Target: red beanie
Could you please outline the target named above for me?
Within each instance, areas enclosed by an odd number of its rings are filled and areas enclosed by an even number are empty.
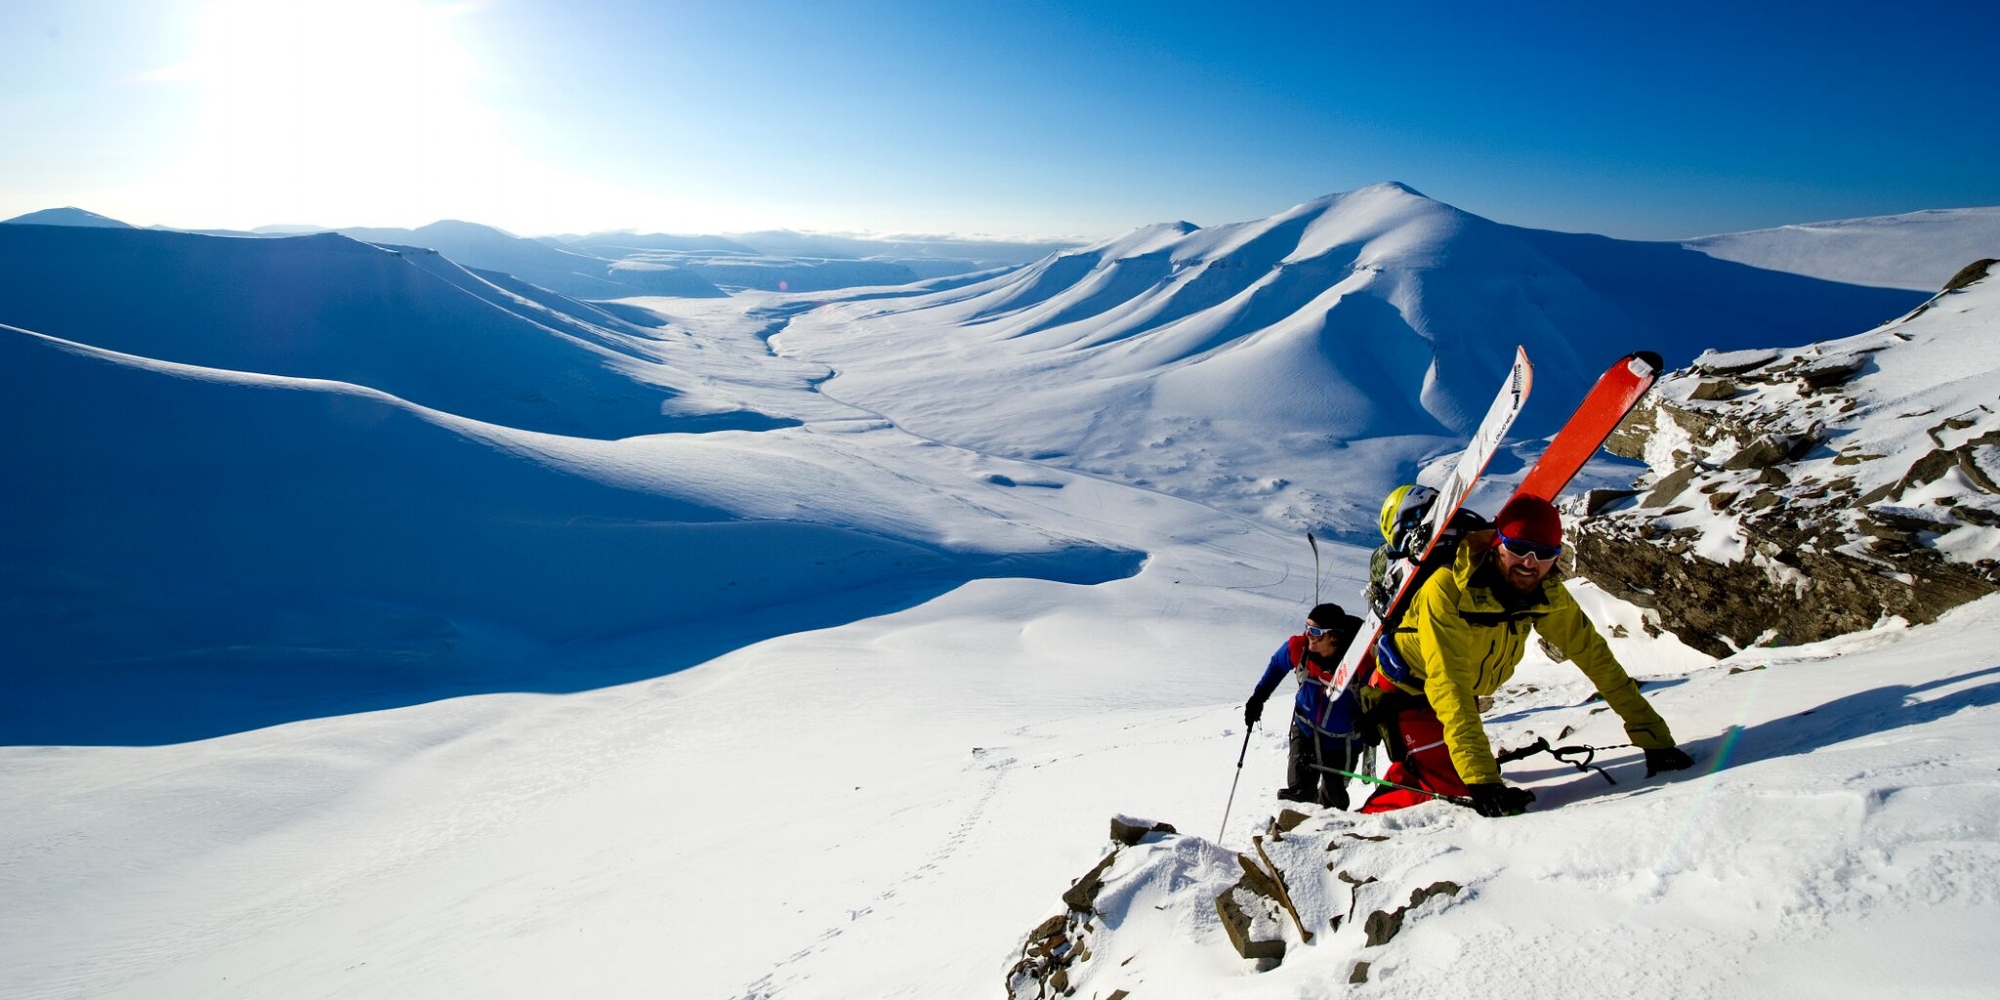
[[[1526,495],[1516,497],[1507,503],[1496,518],[1495,527],[1500,534],[1510,538],[1555,547],[1562,545],[1562,523],[1556,508],[1548,500]]]

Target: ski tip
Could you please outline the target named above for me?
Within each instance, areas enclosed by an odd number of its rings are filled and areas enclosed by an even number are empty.
[[[1656,375],[1665,369],[1662,356],[1657,353],[1649,351],[1638,351],[1630,355],[1630,365],[1634,374],[1642,377]]]

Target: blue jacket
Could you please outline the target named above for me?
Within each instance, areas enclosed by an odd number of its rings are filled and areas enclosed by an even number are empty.
[[[1253,696],[1260,702],[1268,699],[1287,673],[1297,673],[1299,681],[1292,724],[1303,733],[1318,732],[1325,735],[1342,736],[1354,734],[1357,728],[1358,709],[1352,688],[1328,705],[1324,680],[1345,650],[1337,650],[1333,659],[1321,665],[1306,661],[1305,636],[1292,636],[1274,652]]]

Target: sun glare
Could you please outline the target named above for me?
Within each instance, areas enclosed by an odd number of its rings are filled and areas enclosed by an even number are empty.
[[[195,52],[173,75],[201,88],[201,110],[176,177],[177,200],[193,211],[221,209],[228,218],[361,224],[411,211],[446,212],[468,192],[490,183],[492,168],[514,160],[496,114],[481,103],[476,90],[481,67],[453,30],[473,8],[394,0],[221,0],[201,10]],[[305,205],[338,219],[298,219]]]

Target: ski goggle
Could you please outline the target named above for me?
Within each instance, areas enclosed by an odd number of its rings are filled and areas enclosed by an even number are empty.
[[[1561,552],[1561,546],[1551,546],[1525,540],[1512,538],[1501,534],[1498,538],[1498,545],[1516,557],[1531,563],[1546,563],[1553,562]]]
[[[1304,629],[1306,635],[1315,638],[1322,637],[1336,631],[1332,628],[1324,628],[1308,623]]]

